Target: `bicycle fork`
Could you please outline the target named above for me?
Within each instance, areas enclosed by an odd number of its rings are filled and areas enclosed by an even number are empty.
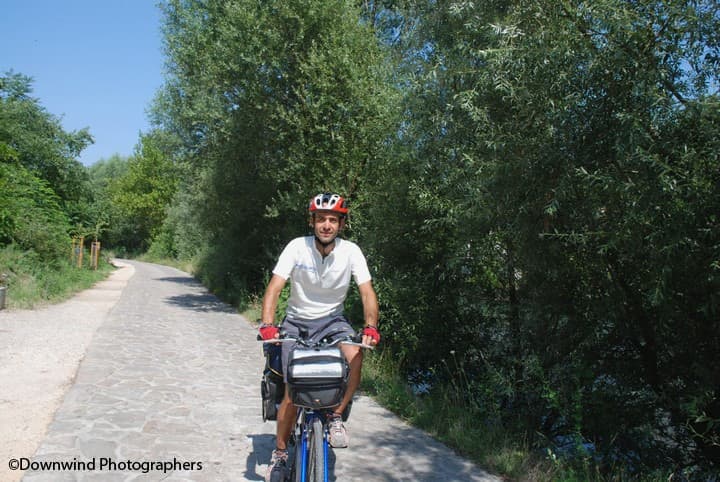
[[[306,412],[303,422],[299,442],[296,450],[299,450],[296,456],[295,465],[295,470],[299,472],[300,477],[295,479],[301,482],[315,482],[310,480],[308,467],[310,462],[310,449],[311,447],[310,440],[314,435],[313,428],[318,426],[312,422],[318,420],[322,420],[320,415],[316,413],[308,414]],[[315,467],[315,471],[321,471],[323,481],[328,482],[328,466],[329,444],[327,436],[325,423],[320,423],[322,435],[314,440],[321,440],[323,457],[322,456],[321,467]]]
[[[300,463],[298,468],[300,475],[300,482],[308,482],[307,479],[308,472],[307,468],[308,466],[309,444],[309,435],[308,425],[304,425],[301,436],[300,451]]]

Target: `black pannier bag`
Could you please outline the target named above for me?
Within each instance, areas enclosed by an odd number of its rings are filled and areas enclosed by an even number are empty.
[[[277,416],[278,407],[284,397],[285,385],[283,380],[281,346],[270,344],[265,344],[263,348],[266,360],[261,383],[262,411],[263,421],[272,420],[276,420]]]
[[[314,409],[330,408],[338,405],[341,401],[345,392],[348,374],[348,366],[339,347],[309,348],[297,346],[290,352],[287,371],[287,379],[291,399],[296,406]]]

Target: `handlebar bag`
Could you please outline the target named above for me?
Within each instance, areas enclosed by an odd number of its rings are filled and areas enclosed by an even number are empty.
[[[287,380],[292,401],[296,406],[314,409],[330,408],[339,405],[345,392],[348,374],[348,366],[339,347],[311,348],[297,346],[290,352],[287,371]]]

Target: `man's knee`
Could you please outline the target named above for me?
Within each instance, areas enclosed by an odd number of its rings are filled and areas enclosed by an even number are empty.
[[[290,396],[289,392],[286,388],[285,395],[280,404],[278,412],[278,416],[282,416],[288,414],[295,414],[295,407]]]
[[[354,346],[343,346],[342,348],[343,354],[351,368],[356,365],[359,366],[362,364],[363,355],[362,351],[360,347]]]

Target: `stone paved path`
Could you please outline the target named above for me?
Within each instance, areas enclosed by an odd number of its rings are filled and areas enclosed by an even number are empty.
[[[33,459],[33,463],[52,462],[76,463],[74,469],[27,471],[23,480],[32,481],[186,481],[223,481],[262,480],[269,454],[274,445],[274,423],[263,423],[260,414],[259,381],[263,361],[255,330],[231,308],[217,300],[189,275],[172,268],[130,261],[136,270],[119,300],[98,329],[74,380]],[[332,480],[396,481],[438,481],[497,480],[416,429],[411,428],[366,397],[357,398],[349,425],[352,448],[335,451],[331,458],[335,465]],[[176,466],[165,472],[147,464],[159,460]],[[95,470],[81,470],[83,464],[95,462]],[[99,466],[113,462],[115,470]]]

